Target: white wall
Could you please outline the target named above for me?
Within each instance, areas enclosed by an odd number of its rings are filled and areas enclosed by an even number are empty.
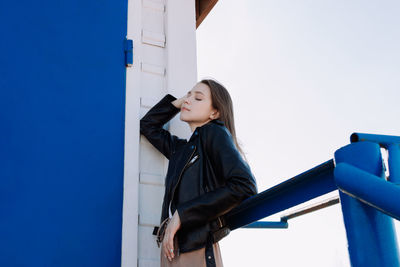
[[[155,238],[152,234],[153,227],[160,224],[161,207],[164,191],[164,180],[167,168],[168,162],[139,132],[139,120],[146,112],[166,94],[170,93],[178,98],[193,87],[197,80],[195,9],[195,1],[177,0],[167,2],[163,0],[128,0],[128,39],[134,40],[134,64],[127,71],[126,106],[125,160],[122,253],[122,266],[159,266],[160,249],[156,244]],[[180,121],[179,113],[169,124],[171,132],[180,136],[187,136],[191,133],[189,127]]]

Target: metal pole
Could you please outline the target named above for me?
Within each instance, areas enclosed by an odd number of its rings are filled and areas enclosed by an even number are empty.
[[[387,267],[400,266],[400,262],[395,231],[392,218],[372,207],[340,191],[340,198],[348,243],[348,248],[352,267]],[[384,177],[382,161],[379,144],[368,142],[361,142],[351,144],[340,149],[335,152],[335,164],[346,163],[379,177]],[[350,174],[347,179],[352,179]],[[336,169],[335,171],[335,179],[336,177]]]
[[[294,218],[313,212],[333,205],[340,203],[340,200],[338,196],[335,196],[317,203],[314,203],[306,207],[292,212],[281,217],[281,221],[287,221]]]
[[[377,143],[381,144],[379,145],[386,148],[391,144],[395,143],[399,144],[400,142],[400,136],[382,135],[373,134],[357,133],[353,133],[350,137],[351,144],[352,143],[366,141]]]
[[[346,163],[338,163],[335,169],[335,180],[338,187],[341,191],[381,211],[395,219],[400,220],[400,187],[386,180],[355,167]]]
[[[242,228],[267,228],[280,229],[284,229],[288,228],[288,224],[287,221],[283,221],[277,221],[276,222],[270,221],[257,221],[249,224],[245,226],[242,226]]]
[[[302,203],[335,190],[337,190],[334,180],[333,174],[334,168],[334,163],[332,159],[309,170],[275,186],[247,199],[223,216],[229,229],[233,230],[241,227]]]
[[[400,144],[390,144],[388,147],[389,156],[388,160],[389,170],[389,180],[393,183],[399,185],[400,185]]]

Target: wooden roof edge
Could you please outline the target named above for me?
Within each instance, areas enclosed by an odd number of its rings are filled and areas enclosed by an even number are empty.
[[[212,9],[218,1],[219,0],[196,0],[195,4],[196,12],[196,30],[202,22]]]

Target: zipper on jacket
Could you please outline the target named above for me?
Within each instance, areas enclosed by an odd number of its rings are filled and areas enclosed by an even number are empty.
[[[170,200],[171,203],[173,200],[174,195],[176,188],[178,185],[180,181],[182,175],[187,166],[196,150],[196,146],[194,146],[194,148],[188,160],[184,166],[178,178],[178,180],[174,187],[172,192],[172,196]]]
[[[220,218],[221,217],[217,217],[219,225],[220,228],[224,227],[223,226],[222,222]]]

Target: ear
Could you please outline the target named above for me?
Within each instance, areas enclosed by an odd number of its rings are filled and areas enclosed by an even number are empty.
[[[212,119],[218,119],[220,115],[218,110],[214,109],[211,114],[210,117]]]

